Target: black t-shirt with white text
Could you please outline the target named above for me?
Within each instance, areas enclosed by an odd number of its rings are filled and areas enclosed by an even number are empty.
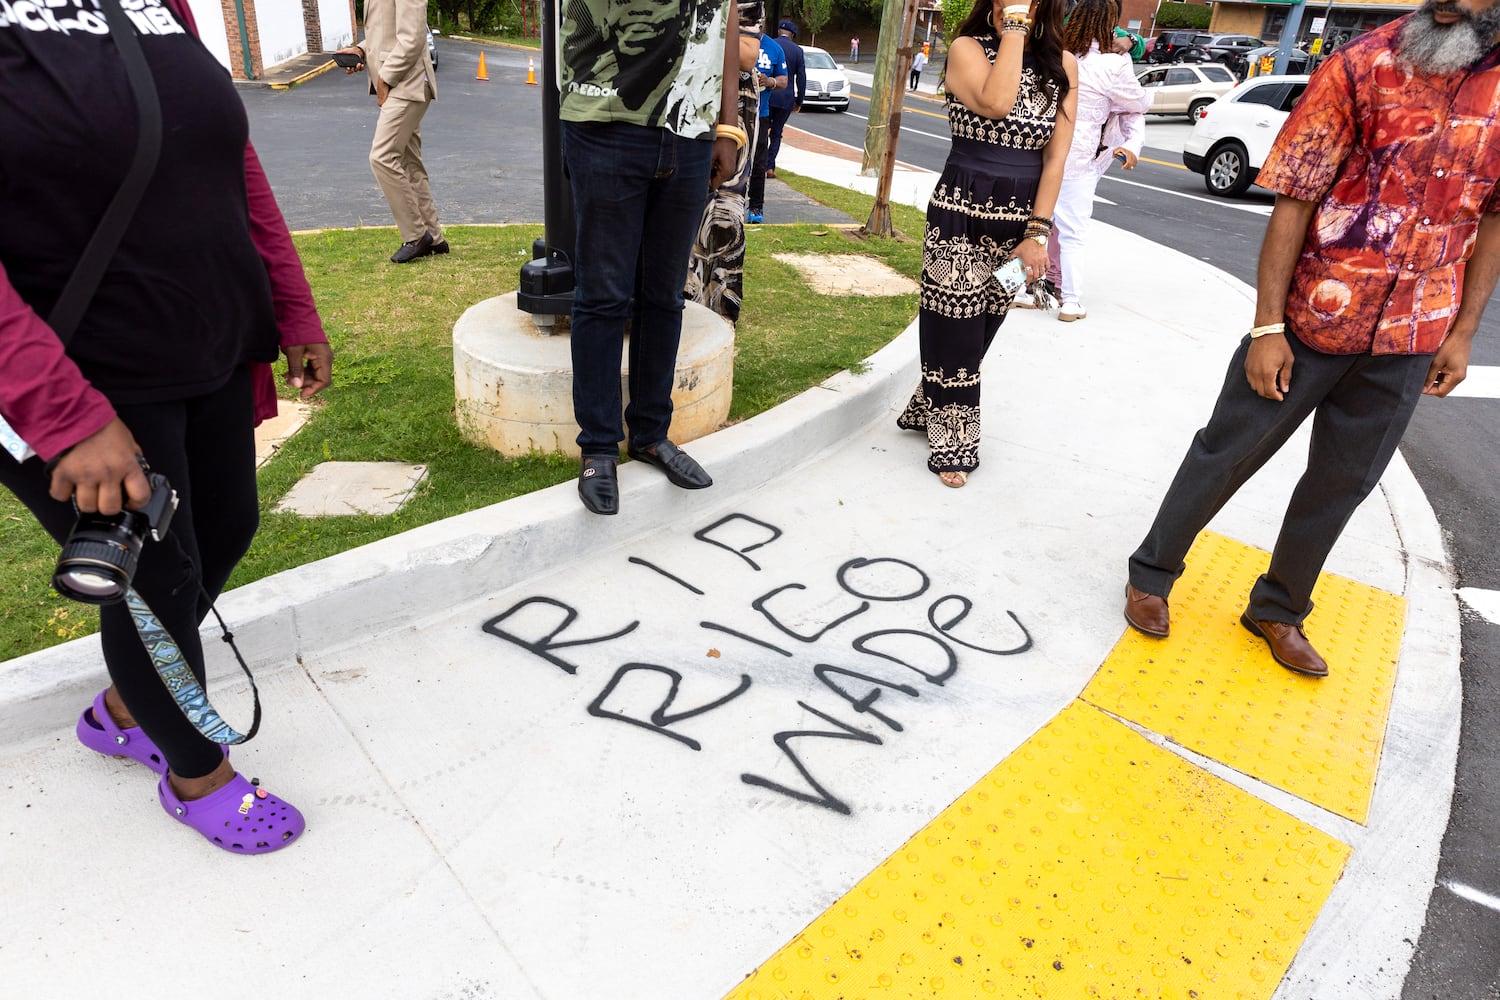
[[[267,271],[251,240],[244,167],[249,122],[227,72],[161,0],[120,0],[133,22],[156,85],[163,118],[163,141],[155,173],[67,351],[89,381],[115,403],[131,403],[184,398],[215,390],[245,361],[273,361],[279,342]],[[12,285],[40,316],[46,319],[131,163],[138,138],[137,104],[122,59],[95,0],[65,0],[52,4],[5,0],[0,3],[0,257]]]

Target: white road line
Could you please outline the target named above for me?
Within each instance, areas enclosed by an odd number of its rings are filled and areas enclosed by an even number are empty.
[[[1467,885],[1449,880],[1443,880],[1439,883],[1456,895],[1500,913],[1500,898]]]
[[[1103,179],[1178,197],[1201,202],[1219,207],[1228,208],[1268,217],[1271,211],[1269,206],[1239,204],[1229,200],[1212,198],[1171,191],[1148,184],[1106,174]]]
[[[1466,378],[1450,395],[1454,397],[1462,396],[1466,397],[1496,399],[1500,397],[1500,366],[1480,366],[1470,365]]]
[[[1469,608],[1491,623],[1500,624],[1500,591],[1474,588],[1461,588],[1455,592]]]
[[[1105,198],[1101,197],[1096,194],[1094,197],[1094,202],[1101,204],[1113,206],[1116,206],[1118,203]]]

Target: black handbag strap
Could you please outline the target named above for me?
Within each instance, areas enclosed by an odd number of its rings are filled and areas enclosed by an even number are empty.
[[[139,126],[138,143],[125,177],[102,217],[48,318],[48,323],[64,345],[68,343],[82,318],[155,170],[159,155],[163,131],[160,105],[154,82],[132,23],[117,0],[100,0],[111,35],[118,47],[137,106]]]

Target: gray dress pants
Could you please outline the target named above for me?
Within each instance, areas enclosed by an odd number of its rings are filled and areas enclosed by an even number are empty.
[[[1289,333],[1287,339],[1295,355],[1290,391],[1282,402],[1262,398],[1250,387],[1243,368],[1251,338],[1245,337],[1234,355],[1208,425],[1197,432],[1147,536],[1129,560],[1129,582],[1138,590],[1165,598],[1184,569],[1184,559],[1197,535],[1241,486],[1275,454],[1311,413],[1314,419],[1307,469],[1293,491],[1268,570],[1251,589],[1248,612],[1253,619],[1300,624],[1312,610],[1311,593],[1325,560],[1354,510],[1376,485],[1397,448],[1417,404],[1431,360],[1429,355],[1328,355],[1312,350]]]

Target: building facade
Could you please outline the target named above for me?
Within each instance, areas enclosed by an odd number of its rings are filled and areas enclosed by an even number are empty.
[[[237,80],[257,80],[268,70],[303,55],[330,51],[352,43],[355,38],[354,0],[187,0],[205,45]]]

